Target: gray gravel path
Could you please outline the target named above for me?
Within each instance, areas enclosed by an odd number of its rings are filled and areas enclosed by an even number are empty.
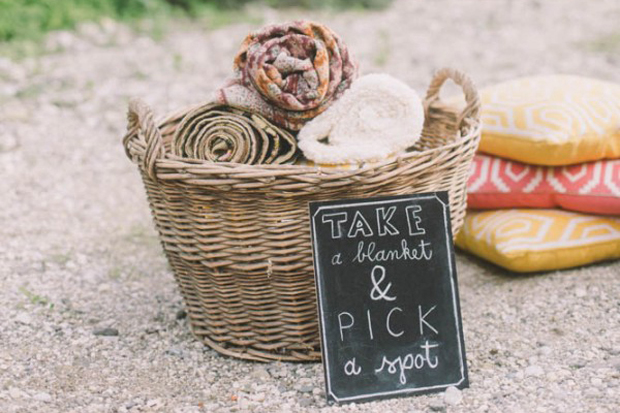
[[[325,404],[321,364],[254,364],[222,357],[193,340],[182,312],[182,303],[154,233],[143,191],[135,166],[126,161],[121,145],[128,96],[142,96],[159,114],[202,99],[227,75],[236,48],[246,32],[262,23],[298,17],[298,13],[258,9],[251,11],[253,21],[212,30],[204,24],[179,22],[157,42],[112,22],[83,25],[77,33],[54,33],[46,41],[46,53],[17,62],[0,56],[0,309],[0,412],[167,412],[288,411],[477,412],[614,412],[620,409],[620,261],[532,276],[516,276],[463,254],[457,258],[471,387],[465,391],[336,407]],[[384,12],[313,13],[310,17],[327,22],[345,38],[367,72],[384,71],[403,79],[422,93],[434,69],[450,65],[469,72],[480,86],[525,74],[562,72],[587,75],[620,82],[620,4],[617,0],[513,1],[399,1]]]

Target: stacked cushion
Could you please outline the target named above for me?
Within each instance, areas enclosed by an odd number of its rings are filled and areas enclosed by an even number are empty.
[[[487,153],[527,163],[541,165],[566,165],[602,159],[620,159],[620,85],[582,77],[563,75],[555,75],[519,79],[497,85],[481,91],[483,129],[480,150]]]
[[[477,153],[472,164],[472,171],[468,184],[468,207],[479,209],[487,209],[517,207],[550,208],[558,207],[569,210],[598,214],[620,214],[620,160],[605,160],[560,167],[547,167],[527,164]]]
[[[463,228],[457,238],[457,246],[505,268],[519,272],[529,272],[566,268],[620,257],[620,85],[577,76],[557,75],[518,79],[491,87],[481,92],[483,129],[480,150],[486,154],[477,154],[468,185],[469,208],[493,209],[489,211],[469,211]],[[549,208],[557,208],[601,215],[595,216]]]
[[[464,225],[457,237],[456,245],[461,248],[503,267],[516,272],[529,272],[568,268],[608,259],[620,258],[620,218],[591,216],[572,212],[550,209],[539,210],[533,209],[507,209],[499,210],[469,212]]]

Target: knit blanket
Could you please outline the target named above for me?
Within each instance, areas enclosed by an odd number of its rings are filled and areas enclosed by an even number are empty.
[[[424,111],[422,103],[416,92],[398,79],[384,74],[370,74],[357,79],[338,101],[327,110],[305,125],[298,134],[298,145],[306,158],[320,164],[358,164],[364,162],[380,160],[400,152],[414,145],[420,137],[424,122]]]
[[[225,83],[215,94],[215,101],[221,103],[244,108],[262,115],[276,124],[296,132],[307,122],[326,110],[334,100],[338,99],[357,75],[357,64],[350,55],[346,46],[338,36],[324,25],[302,20],[284,24],[267,26],[257,32],[251,33],[246,37],[234,61],[234,76]]]
[[[172,144],[173,154],[183,157],[218,162],[231,162],[247,164],[277,164],[294,163],[297,153],[297,147],[295,139],[290,133],[275,126],[261,116],[254,114],[243,109],[216,103],[211,103],[199,107],[188,113],[182,120],[173,137]]]

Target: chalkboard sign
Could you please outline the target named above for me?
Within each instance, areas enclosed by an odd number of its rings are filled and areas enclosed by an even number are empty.
[[[310,210],[322,350],[328,400],[341,403],[440,391],[450,386],[467,387],[468,381],[459,305],[453,246],[450,223],[448,196],[446,192],[433,193],[355,200],[345,200],[310,203]]]

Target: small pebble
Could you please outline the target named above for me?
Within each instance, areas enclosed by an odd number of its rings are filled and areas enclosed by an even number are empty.
[[[611,369],[613,367],[608,363],[603,361],[601,362],[596,362],[588,365],[588,368],[595,370],[607,369]]]
[[[617,370],[620,371],[620,357],[615,357],[608,360],[609,366],[609,367]]]
[[[120,335],[118,329],[114,328],[106,327],[107,328],[95,329],[93,332],[94,335],[99,336],[106,336],[111,337]]]
[[[251,373],[251,377],[262,380],[265,380],[270,379],[270,375],[268,371],[263,367],[258,367]]]
[[[240,399],[239,398],[238,405],[239,409],[240,409],[244,410],[249,408],[250,405],[250,401],[244,398]]]
[[[463,398],[461,390],[460,390],[453,386],[449,386],[446,390],[444,394],[444,402],[448,405],[454,406],[459,405]]]
[[[587,397],[592,398],[596,398],[600,396],[600,393],[598,389],[594,388],[589,388],[584,391],[584,395]]]
[[[52,397],[50,394],[43,392],[42,392],[35,394],[33,397],[34,400],[46,403],[48,403],[52,401]]]
[[[9,390],[9,396],[13,399],[21,399],[26,397],[24,396],[27,396],[24,392],[17,388],[13,387],[12,386]]]
[[[541,346],[537,351],[539,355],[543,356],[547,356],[551,354],[552,353],[552,349],[548,346]]]
[[[524,370],[525,377],[539,377],[543,375],[544,374],[544,370],[540,366],[536,365],[531,365]]]
[[[309,385],[304,385],[300,387],[299,391],[302,393],[309,393],[313,391],[314,387]]]
[[[125,406],[128,410],[130,410],[135,407],[140,406],[142,403],[142,401],[138,399],[134,399],[126,403]]]
[[[28,314],[24,313],[20,313],[15,317],[15,321],[21,324],[28,325],[29,325],[32,323],[32,319],[31,318]]]
[[[309,406],[313,403],[312,399],[305,397],[299,401],[300,406],[304,407],[308,407]]]
[[[183,319],[187,317],[187,312],[183,309],[181,309],[177,311],[175,316],[177,320],[179,320]]]
[[[442,399],[435,399],[430,402],[429,406],[430,410],[437,412],[444,412],[446,411],[446,407]]]
[[[569,363],[569,367],[576,369],[580,369],[586,366],[586,362],[582,360],[574,360],[570,362]]]
[[[550,382],[554,382],[557,381],[558,377],[556,373],[552,372],[550,372],[545,375],[546,379]]]
[[[151,399],[146,402],[146,407],[151,408],[155,408],[161,405],[161,401],[158,399]]]
[[[167,355],[169,355],[177,357],[182,357],[183,355],[183,351],[177,348],[173,347],[168,349],[164,352]]]
[[[567,393],[563,390],[558,388],[559,389],[555,389],[552,391],[552,395],[557,399],[562,400],[566,398],[567,397]]]

